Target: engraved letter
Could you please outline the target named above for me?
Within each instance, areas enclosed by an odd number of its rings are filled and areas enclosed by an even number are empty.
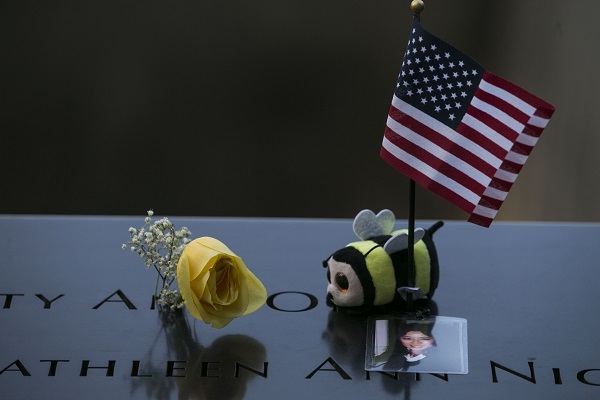
[[[36,298],[37,297],[44,302],[44,309],[50,309],[51,307],[51,303],[60,298],[64,296],[64,294],[60,294],[60,295],[51,300],[49,300],[42,294],[36,294]]]
[[[580,382],[588,385],[599,386],[600,386],[600,383],[593,383],[588,381],[585,376],[588,372],[595,371],[600,371],[600,369],[586,369],[588,370],[583,370],[579,372],[578,371],[577,378]]]
[[[285,292],[279,292],[272,295],[268,297],[266,302],[269,307],[276,310],[286,312],[301,312],[310,310],[314,308],[318,305],[318,301],[316,297],[308,293],[291,291]],[[299,294],[305,296],[309,299],[309,305],[303,309],[291,310],[282,309],[275,306],[274,301],[275,297],[283,294]]]
[[[491,366],[492,370],[492,379],[493,383],[498,383],[496,372],[496,368],[499,368],[505,371],[517,376],[530,382],[536,384],[535,374],[533,367],[533,362],[529,361],[528,363],[530,372],[530,376],[529,377],[523,374],[517,372],[492,361],[490,361]]]
[[[140,360],[133,360],[132,363],[131,377],[152,377],[152,375],[139,375]]]
[[[174,375],[174,371],[177,370],[185,370],[185,367],[176,367],[175,364],[178,363],[182,363],[187,364],[187,361],[168,361],[167,364],[167,369],[166,376],[169,377],[185,377],[185,375]]]
[[[255,374],[262,376],[263,378],[267,378],[267,376],[268,362],[264,362],[263,365],[263,372],[261,373],[260,371],[256,370],[238,362],[235,362],[235,373],[234,375],[237,379],[239,376],[239,372],[240,368],[250,371]]]
[[[310,379],[314,376],[316,372],[321,371],[336,371],[342,378],[346,380],[351,380],[352,378],[336,363],[330,356],[304,379]],[[320,369],[327,363],[329,363],[332,367],[333,365],[333,369]]]
[[[107,302],[120,302],[125,303],[130,310],[135,310],[136,308],[132,302],[125,296],[123,292],[119,289],[109,296],[104,300],[95,306],[94,305],[93,309],[97,309],[102,305]],[[110,300],[115,294],[119,296],[121,300]]]
[[[50,362],[49,373],[48,371],[48,376],[56,376],[56,374],[57,364],[60,362],[69,362],[69,360],[40,360],[40,362]]]
[[[80,372],[80,376],[88,376],[87,374],[89,369],[107,369],[106,376],[111,378],[114,374],[114,369],[116,362],[116,360],[109,360],[108,362],[108,366],[104,367],[91,367],[89,366],[90,362],[90,360],[83,360],[82,362],[82,366]]]
[[[24,376],[31,376],[31,375],[25,367],[21,362],[21,361],[17,359],[17,360],[12,363],[2,370],[0,371],[0,375],[2,375],[5,371],[9,371],[20,372]],[[18,368],[16,369],[9,369],[9,368],[14,365]]]
[[[13,296],[24,296],[24,294],[0,294],[0,296],[6,296],[5,301],[3,307],[5,309],[10,309],[12,302]]]

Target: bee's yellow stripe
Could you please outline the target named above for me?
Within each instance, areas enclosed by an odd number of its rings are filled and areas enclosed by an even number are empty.
[[[429,294],[431,281],[430,266],[430,262],[431,262],[428,250],[423,240],[419,240],[414,246],[415,275],[415,287],[418,287],[422,289],[424,294]],[[402,232],[408,233],[407,228],[402,230],[394,231],[391,235],[395,235]]]
[[[396,282],[395,275],[391,259],[384,249],[375,242],[367,240],[368,241],[355,242],[348,245],[353,247],[360,251],[363,255],[373,249],[366,257],[366,265],[373,282],[375,289],[375,297],[373,303],[375,305],[383,305],[393,301],[396,291]]]

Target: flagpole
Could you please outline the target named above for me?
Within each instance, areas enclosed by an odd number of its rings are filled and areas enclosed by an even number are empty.
[[[408,260],[408,281],[407,283],[408,287],[414,287],[415,285],[414,245],[415,215],[415,181],[410,178],[409,185],[409,205],[408,228],[408,252],[407,256]],[[420,21],[420,14],[424,8],[424,2],[421,0],[413,0],[411,3],[411,9],[415,17]],[[410,312],[413,307],[413,293],[407,290],[407,307]]]
[[[408,232],[408,252],[407,256],[408,260],[408,278],[407,287],[415,287],[415,276],[414,253],[414,241],[415,219],[415,182],[411,179],[409,183],[409,209]],[[411,291],[407,291],[407,306],[409,311],[411,311],[413,306],[413,295]]]

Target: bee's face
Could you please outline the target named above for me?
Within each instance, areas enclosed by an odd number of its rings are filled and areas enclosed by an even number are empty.
[[[327,262],[328,270],[328,278],[329,284],[327,288],[327,296],[335,305],[343,307],[355,307],[364,305],[364,294],[362,285],[356,273],[350,264],[343,262],[337,261],[331,256]]]

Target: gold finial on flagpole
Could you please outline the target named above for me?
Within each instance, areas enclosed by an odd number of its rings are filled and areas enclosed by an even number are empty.
[[[413,0],[411,3],[411,9],[414,14],[418,17],[419,15],[423,10],[425,6],[424,3],[424,1],[420,0]]]

